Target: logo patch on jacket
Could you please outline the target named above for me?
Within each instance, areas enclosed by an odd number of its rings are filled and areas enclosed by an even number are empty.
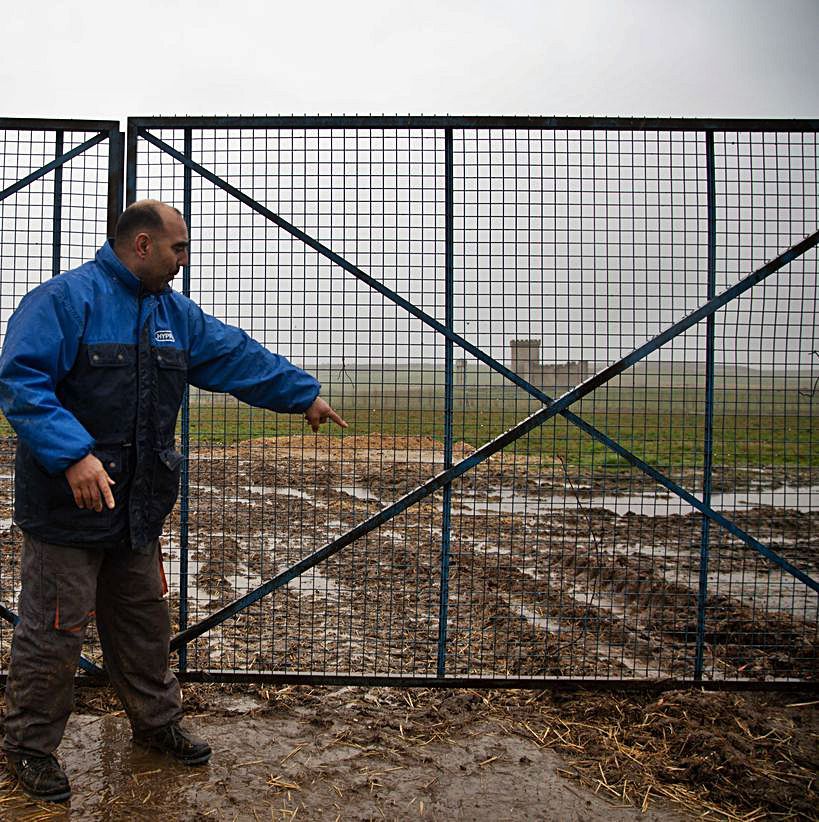
[[[158,343],[174,343],[175,339],[171,330],[157,330],[155,333],[155,341]]]

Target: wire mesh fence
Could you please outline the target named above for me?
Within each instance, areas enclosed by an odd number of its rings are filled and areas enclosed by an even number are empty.
[[[817,230],[817,123],[644,122],[437,118],[150,118],[129,121],[129,200],[151,196],[181,208],[189,223],[194,254],[180,287],[204,308],[315,374],[351,428],[313,435],[300,418],[282,416],[192,387],[177,431],[187,458],[180,500],[164,539],[178,668],[189,677],[531,684],[549,680],[810,681],[817,676],[817,507],[814,398],[817,376],[815,247],[630,365],[606,372],[644,343]],[[2,276],[26,291],[29,264],[18,259]],[[578,397],[550,416],[541,409],[572,390]]]
[[[4,338],[8,319],[26,292],[61,272],[76,267],[92,257],[113,226],[121,202],[124,172],[119,123],[107,122],[21,120],[0,118],[0,327],[0,339]],[[0,418],[0,528],[2,552],[0,559],[0,603],[5,621],[0,622],[0,664],[5,672],[10,649],[11,626],[20,590],[19,567],[22,536],[12,522],[15,437],[5,418]],[[97,645],[93,635],[89,644]]]

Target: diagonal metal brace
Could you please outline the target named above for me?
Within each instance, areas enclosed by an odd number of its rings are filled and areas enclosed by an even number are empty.
[[[344,547],[375,529],[417,502],[430,495],[557,414],[601,385],[629,368],[669,341],[718,310],[766,278],[819,244],[819,231],[817,231],[667,329],[659,335],[620,360],[582,383],[483,446],[461,461],[439,474],[285,571],[196,624],[177,634],[171,641],[171,650],[177,649],[238,613],[260,599],[336,553]],[[661,484],[678,495],[696,509],[779,567],[819,594],[819,583],[687,491],[646,464],[647,472]]]
[[[46,175],[53,170],[66,164],[75,157],[108,138],[108,132],[101,132],[73,149],[61,155],[39,169],[31,173],[0,192],[0,202]]]

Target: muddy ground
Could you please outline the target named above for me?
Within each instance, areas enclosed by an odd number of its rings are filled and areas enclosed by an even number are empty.
[[[579,470],[550,459],[503,452],[453,482],[446,632],[446,673],[465,676],[692,680],[696,672],[702,517],[638,472],[630,470]],[[203,448],[190,454],[187,584],[181,586],[180,508],[169,518],[164,548],[173,615],[186,611],[190,625],[251,591],[417,487],[443,468],[440,443],[427,438],[370,437],[258,439],[230,447]],[[442,492],[418,502],[189,645],[186,664],[195,670],[434,676],[437,670],[441,588]],[[705,578],[703,672],[704,679],[815,680],[819,674],[817,596],[807,586],[718,526],[712,526]],[[717,470],[714,474],[714,504],[741,528],[808,575],[819,576],[819,490],[809,469]],[[11,479],[0,475],[0,599],[13,610],[18,592],[19,534],[11,525]],[[672,478],[695,492],[702,482],[696,471],[682,470]],[[0,667],[8,650],[9,630],[0,629]],[[459,442],[456,459],[472,449]],[[11,448],[0,455],[10,470]]]
[[[694,677],[703,520],[636,471],[578,471],[555,461],[503,452],[453,483],[447,619],[447,673],[459,675],[684,680]],[[190,543],[188,605],[193,622],[243,595],[417,487],[442,468],[440,442],[419,438],[353,437],[342,440],[299,438],[257,441],[196,454],[191,463]],[[434,675],[438,659],[442,494],[418,502],[190,647],[189,662],[194,668]],[[707,576],[703,672],[706,679],[817,679],[817,597],[806,586],[720,528],[712,527]],[[819,572],[819,494],[809,470],[714,471],[714,498],[738,526],[811,576]],[[674,479],[695,490],[702,482],[695,471],[684,471]],[[178,567],[179,553],[172,538],[167,553],[172,572]],[[789,490],[782,507],[770,503],[782,489]],[[471,449],[459,443],[456,459]]]
[[[409,820],[413,819],[607,821],[678,822],[683,819],[754,820],[816,820],[819,712],[809,694],[700,692],[628,693],[555,692],[227,686],[186,687],[187,723],[210,740],[215,752],[208,767],[190,769],[134,747],[120,708],[106,689],[82,689],[60,753],[75,792],[69,804],[54,807],[26,800],[7,775],[0,784],[0,817],[16,822],[52,819],[91,820]]]
[[[352,818],[413,818],[418,815],[458,818],[599,818],[583,802],[617,798],[634,809],[672,801],[677,812],[721,812],[724,818],[810,818],[815,806],[816,718],[812,696],[819,671],[816,594],[735,537],[713,526],[707,568],[701,568],[702,517],[632,470],[584,470],[550,459],[504,451],[453,483],[445,672],[476,677],[682,681],[695,677],[700,576],[707,578],[702,676],[706,681],[801,682],[810,692],[793,698],[674,691],[664,696],[587,695],[578,698],[528,692],[249,688],[251,703],[224,707],[225,691],[189,688],[195,722],[224,742],[205,777],[176,769],[172,787],[161,781],[129,799],[135,781],[118,782],[111,808],[128,805],[126,816],[107,816],[101,804],[87,818],[139,818],[133,808],[164,793],[174,818],[226,818],[263,818],[298,811],[311,818]],[[295,437],[200,449],[190,454],[187,586],[181,585],[180,508],[169,518],[164,550],[175,627],[184,603],[190,625],[237,599],[341,535],[442,470],[440,442],[408,437]],[[442,533],[441,492],[416,504],[188,645],[184,661],[189,669],[213,672],[434,676],[437,672]],[[713,506],[789,562],[815,578],[819,569],[819,494],[810,469],[716,469]],[[78,772],[92,774],[83,795],[97,795],[100,769],[156,771],[132,759],[123,720],[107,705],[101,719],[78,718],[66,752]],[[18,592],[20,535],[10,523],[11,480],[0,475],[0,600],[14,609]],[[84,765],[85,724],[112,742],[114,753]],[[564,816],[542,804],[579,780],[597,790],[597,797],[563,795]],[[678,470],[672,478],[696,493],[702,478],[694,470]],[[0,668],[6,665],[11,631],[1,628]],[[0,472],[10,469],[11,448],[0,452]],[[92,634],[85,655],[102,663]],[[318,775],[333,773],[332,795]],[[254,742],[247,735],[250,720],[260,725]],[[557,767],[566,773],[542,786]],[[473,450],[461,442],[455,459]],[[332,758],[344,748],[343,767]]]

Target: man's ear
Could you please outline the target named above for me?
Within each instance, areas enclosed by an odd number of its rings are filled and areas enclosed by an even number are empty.
[[[137,255],[140,259],[144,259],[148,254],[150,252],[152,241],[149,235],[143,231],[137,234],[134,240],[134,248]]]

